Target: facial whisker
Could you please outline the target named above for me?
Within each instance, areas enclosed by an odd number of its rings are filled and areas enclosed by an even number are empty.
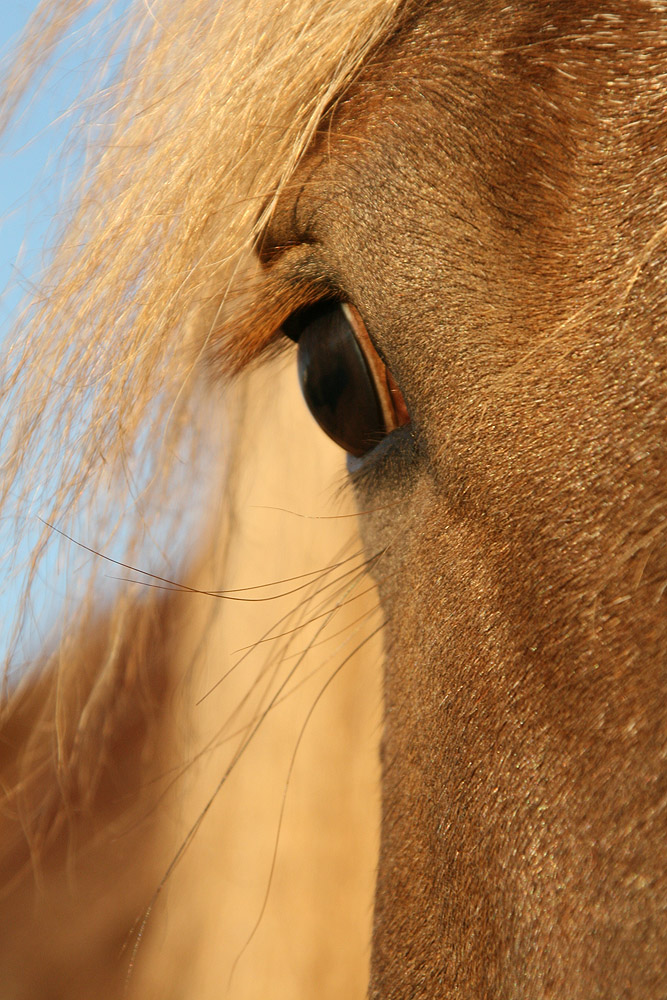
[[[371,612],[365,611],[361,615],[354,619],[342,628],[315,643],[310,643],[307,648],[309,651],[330,642],[367,618]],[[293,658],[300,655],[301,650],[283,657],[287,659]],[[381,610],[379,603],[372,611]]]
[[[391,503],[383,504],[376,507],[357,510],[349,513],[329,515],[315,515],[305,514],[301,512],[278,506],[268,505],[252,505],[252,509],[272,511],[287,514],[300,519],[309,520],[323,520],[327,521],[354,518],[380,512],[398,507],[403,506],[409,501],[405,500],[398,500]],[[346,478],[344,484],[344,489],[349,489],[349,484]]]
[[[268,705],[261,713],[228,764],[213,791],[202,808],[197,818],[191,826],[161,878],[141,919],[135,925],[129,937],[136,935],[129,962],[126,984],[130,981],[141,940],[155,905],[164,887],[182,859],[213,805],[220,791],[227,781],[272,709],[305,658],[305,652],[289,671],[270,700]],[[318,637],[342,604],[338,603],[330,612],[328,617],[319,625],[314,638]]]
[[[237,669],[253,649],[261,643],[287,636],[291,631],[271,635],[275,628],[280,627],[302,604],[298,604],[296,608],[292,608],[267,630],[260,639],[247,646],[238,648],[232,652],[236,654],[245,654],[232,665],[201,697],[196,703],[198,705],[207,697]],[[360,569],[365,569],[369,561],[365,559],[362,563],[345,572],[335,579],[330,581],[308,599],[311,600],[316,596],[323,593],[330,587],[335,585]],[[350,561],[346,559],[324,571],[320,575],[319,580],[311,581],[310,585],[318,583],[337,567]],[[355,552],[351,558],[355,558],[359,553]]]
[[[309,723],[317,706],[326,692],[348,662],[376,635],[382,630],[381,623],[355,647],[336,668],[319,691],[309,709],[305,719],[300,729],[291,757],[284,785],[270,868],[264,898],[258,915],[250,933],[235,959],[231,969],[228,985],[230,985],[237,967],[245,952],[252,941],[261,923],[268,901],[275,871],[280,834],[283,822],[288,790],[298,751]]]
[[[273,681],[282,663],[288,659],[287,652],[295,637],[308,622],[301,621],[294,628],[283,634],[271,637],[276,641],[281,638],[285,639],[284,643],[278,648],[268,660],[260,675],[227,718],[219,731],[221,735],[247,703],[261,677],[265,677],[271,667],[272,674],[267,682],[264,695],[257,706],[259,711],[264,698],[268,696]],[[332,600],[336,599],[340,593],[349,594],[366,572],[367,561],[365,560],[357,569],[361,570],[352,580],[337,588],[333,594],[328,596],[316,605],[316,609],[325,605],[330,609]],[[349,574],[344,574],[326,586],[314,591],[310,597],[301,601],[297,606],[280,619],[279,624],[296,614],[303,615],[308,607],[309,602],[321,595],[331,586],[339,583]],[[230,669],[227,674],[238,667],[254,650],[263,639],[247,648],[243,655]],[[218,684],[225,678],[220,678]],[[303,654],[308,652],[308,647]]]
[[[241,652],[252,649],[262,643],[285,637],[294,633],[300,629],[319,620],[329,612],[325,612],[314,616],[294,628],[259,640],[251,646],[247,647],[242,647],[235,652]],[[372,592],[375,588],[375,583],[373,585],[350,598],[338,603],[334,609],[337,610],[348,605],[354,601],[367,594]]]

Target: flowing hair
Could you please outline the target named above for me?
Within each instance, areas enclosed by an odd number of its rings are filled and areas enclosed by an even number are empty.
[[[253,259],[253,245],[327,110],[345,90],[365,60],[395,29],[401,14],[399,0],[290,0],[285,3],[193,0],[101,6],[89,0],[42,0],[3,78],[0,124],[6,127],[54,50],[82,18],[103,34],[107,59],[76,105],[83,121],[75,136],[84,155],[48,265],[18,321],[2,365],[3,425],[2,513],[19,543],[28,523],[41,525],[24,566],[26,584],[12,632],[0,719],[0,773],[3,783],[5,836],[0,868],[6,900],[30,871],[38,882],[42,865],[66,869],[76,844],[104,841],[119,809],[99,810],[100,795],[108,804],[110,787],[123,788],[127,802],[142,799],[141,822],[154,812],[177,778],[167,744],[184,736],[164,735],[163,715],[181,681],[167,665],[182,648],[183,610],[177,599],[194,588],[216,597],[229,552],[230,531],[237,527],[240,468],[252,446],[251,430],[274,386],[259,374],[223,392],[220,381],[241,371],[270,346],[290,304],[273,302]],[[79,557],[78,582],[55,637],[18,681],[10,661],[31,626],[31,595],[54,541]],[[156,509],[162,517],[158,547],[178,538],[183,572],[149,574],[141,561]],[[121,933],[124,969],[131,968],[155,894],[150,890],[127,903],[129,922],[137,921],[129,945]],[[194,830],[150,867],[147,885],[161,887]],[[200,504],[210,538],[186,539],[181,522]],[[360,575],[340,557],[334,603],[351,599],[344,574]],[[142,773],[119,747],[145,756],[151,746],[152,768]],[[210,623],[210,611],[186,612],[202,636]],[[188,821],[205,816],[215,795],[199,798]],[[103,582],[109,572],[134,581],[108,591]],[[285,691],[254,706],[252,718],[261,718]],[[315,603],[305,615],[314,620],[326,613]]]

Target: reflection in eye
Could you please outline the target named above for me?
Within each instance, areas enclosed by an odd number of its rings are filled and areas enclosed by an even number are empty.
[[[381,441],[387,434],[411,420],[405,402],[391,374],[375,350],[358,311],[349,303],[324,301],[292,316],[283,326],[284,333],[298,343],[298,367],[301,386],[307,404],[317,422],[332,439],[353,455],[360,457]]]

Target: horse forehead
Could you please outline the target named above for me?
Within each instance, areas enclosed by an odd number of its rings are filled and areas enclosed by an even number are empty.
[[[552,221],[557,199],[568,194],[559,184],[576,141],[585,133],[588,144],[608,142],[595,119],[616,101],[615,112],[631,117],[631,100],[619,101],[618,86],[637,91],[655,72],[655,59],[649,58],[652,47],[657,51],[665,23],[664,8],[646,0],[611,5],[601,12],[597,3],[543,3],[429,4],[409,20],[367,62],[355,83],[324,117],[319,130],[278,205],[268,233],[268,243],[277,246],[327,236],[348,222],[350,211],[386,213],[386,201],[399,193],[404,198],[451,180],[460,188],[462,175],[474,162],[493,183],[501,209],[505,199],[502,191],[521,189]],[[556,178],[536,192],[527,190],[535,176]],[[514,155],[520,143],[522,156]]]
[[[574,301],[584,318],[614,280],[631,271],[649,236],[664,224],[665,186],[661,152],[667,143],[664,113],[665,16],[649,4],[628,4],[622,15],[598,16],[585,4],[517,4],[509,8],[487,3],[475,5],[476,17],[453,4],[432,6],[402,29],[369,60],[356,82],[329,112],[279,205],[268,241],[276,246],[311,243],[330,289],[358,305],[375,343],[406,383],[424,377],[438,398],[444,341],[476,356],[479,370],[515,361],[512,352],[547,336],[551,330],[572,330]]]

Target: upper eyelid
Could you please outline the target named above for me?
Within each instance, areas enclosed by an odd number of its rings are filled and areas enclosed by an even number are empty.
[[[320,202],[316,196],[304,204],[304,195],[311,194],[317,189],[311,177],[317,166],[316,161],[310,165],[305,176],[301,178],[298,184],[287,185],[281,192],[267,220],[260,230],[254,243],[254,250],[263,266],[269,266],[287,250],[300,245],[316,245],[320,243],[316,230],[316,224]],[[263,206],[257,218],[257,222],[266,214],[270,199]]]
[[[368,321],[363,308],[357,303],[356,298],[346,287],[346,283],[334,272],[324,251],[324,244],[318,239],[305,239],[276,246],[270,240],[271,232],[265,231],[266,239],[275,250],[267,261],[263,261],[258,246],[256,250],[261,265],[268,276],[277,276],[280,283],[302,291],[296,295],[298,300],[290,312],[283,318],[276,331],[281,333],[289,339],[296,340],[285,329],[293,319],[295,328],[301,316],[327,302],[349,303],[358,311],[374,350],[385,365],[391,367],[385,351],[372,332],[373,323]]]
[[[320,302],[337,300],[344,301],[349,299],[339,278],[320,251],[321,245],[319,241],[312,239],[279,244],[271,243],[255,251],[263,271],[273,288],[286,295],[291,291],[292,296],[299,301],[290,315],[304,309],[317,306]]]
[[[219,308],[207,346],[206,357],[212,369],[236,374],[262,355],[280,334],[283,322],[299,310],[325,298],[335,298],[337,294],[335,283],[327,274],[327,270],[318,254],[308,245],[296,246],[270,266],[262,267],[255,256],[254,267],[250,267],[247,281],[239,281],[233,294],[226,295]]]
[[[285,253],[300,247],[311,246],[315,246],[317,241],[304,238],[297,238],[290,240],[278,241],[270,238],[268,234],[262,233],[254,245],[254,251],[262,267],[267,269],[272,267],[279,262]]]

